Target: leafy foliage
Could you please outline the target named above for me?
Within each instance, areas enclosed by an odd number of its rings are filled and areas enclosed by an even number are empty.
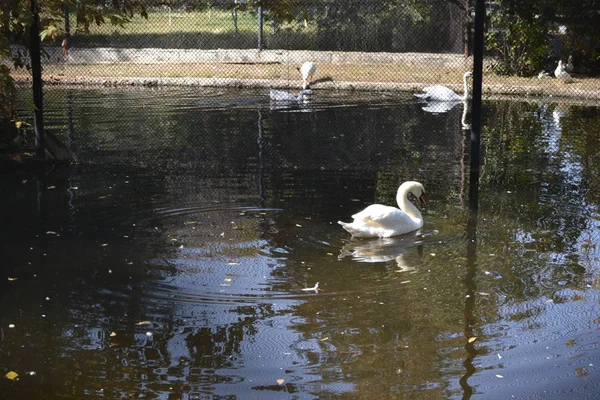
[[[541,69],[549,49],[547,34],[548,29],[543,20],[534,18],[530,20],[520,16],[511,14],[510,9],[500,8],[491,14],[489,21],[489,27],[486,37],[486,43],[488,50],[498,58],[498,62],[495,66],[495,72],[502,75],[509,75],[528,76],[532,75]]]

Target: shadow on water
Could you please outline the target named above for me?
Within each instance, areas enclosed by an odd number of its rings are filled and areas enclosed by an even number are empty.
[[[266,91],[190,91],[170,88],[157,96],[155,91],[106,89],[74,91],[52,90],[47,119],[54,133],[68,137],[82,163],[44,176],[21,172],[0,175],[4,228],[2,232],[2,367],[20,374],[17,380],[4,379],[0,385],[5,398],[155,397],[160,398],[391,398],[395,397],[495,399],[542,395],[548,389],[556,399],[595,392],[599,353],[595,344],[598,314],[597,189],[593,160],[600,151],[592,135],[600,121],[597,109],[550,104],[490,103],[484,121],[479,213],[469,213],[468,135],[461,105],[440,113],[428,113],[405,96],[316,93],[308,107],[272,110]],[[410,179],[422,181],[428,190],[422,231],[389,239],[353,240],[336,224],[371,203],[394,204],[398,183]]]

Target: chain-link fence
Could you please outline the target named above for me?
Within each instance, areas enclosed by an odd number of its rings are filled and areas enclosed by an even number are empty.
[[[302,2],[255,2],[232,0],[178,1],[143,0],[139,2],[114,0],[110,2],[62,3],[62,8],[41,11],[42,27],[53,26],[43,31],[44,40],[43,77],[46,85],[59,84],[130,86],[184,85],[275,88],[289,90],[294,96],[305,86],[315,89],[391,90],[415,93],[430,85],[444,85],[455,93],[446,94],[456,100],[463,98],[469,80],[462,76],[472,69],[473,26],[474,13],[472,0],[423,0],[401,1],[362,0],[317,0]],[[559,15],[537,10],[542,2],[532,1],[530,13],[508,0],[488,2],[485,28],[484,95],[559,95],[582,99],[600,99],[600,80],[594,77],[598,70],[600,49],[598,28],[589,27],[595,13],[578,14],[575,8],[567,8]],[[19,34],[9,29],[16,21],[5,10],[3,28],[14,55],[21,52]],[[19,82],[30,82],[29,71],[18,67],[10,72]],[[299,67],[308,60],[316,67],[303,77]],[[600,8],[592,3],[590,11]],[[53,101],[50,93],[44,101]]]

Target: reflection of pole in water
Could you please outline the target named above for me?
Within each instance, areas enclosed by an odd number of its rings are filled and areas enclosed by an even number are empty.
[[[469,385],[468,380],[475,372],[473,361],[477,354],[473,330],[476,322],[475,313],[475,300],[476,286],[475,279],[477,271],[477,221],[480,157],[481,114],[482,106],[482,76],[484,41],[484,30],[485,0],[475,0],[474,47],[472,118],[470,156],[469,205],[470,213],[467,225],[467,253],[466,272],[464,280],[466,291],[466,296],[464,312],[464,333],[466,340],[465,348],[467,355],[463,363],[466,371],[460,380],[460,384],[463,389],[463,400],[470,399],[473,394],[473,388]]]
[[[465,348],[467,355],[463,363],[466,371],[459,381],[463,391],[463,399],[469,399],[473,393],[473,388],[468,384],[468,380],[476,371],[473,362],[478,353],[475,347],[475,342],[472,338],[476,337],[473,331],[476,320],[474,313],[475,311],[475,296],[477,288],[475,281],[477,270],[477,211],[470,211],[467,223],[466,231],[467,245],[466,272],[464,280],[466,291],[466,295],[464,311],[464,334],[466,341]]]
[[[74,128],[73,111],[73,91],[69,90],[67,93],[67,117],[68,121],[67,142],[67,146],[69,150],[73,151],[73,141],[75,132]]]
[[[262,121],[262,115],[260,110],[258,110],[258,136],[257,140],[258,148],[258,163],[257,180],[259,196],[261,204],[259,205],[264,206],[265,197],[264,178],[264,162],[263,158],[264,146],[263,130]]]

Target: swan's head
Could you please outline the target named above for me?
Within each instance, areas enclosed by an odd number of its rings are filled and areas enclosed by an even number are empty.
[[[466,79],[473,76],[473,73],[469,71],[467,72],[465,72],[463,76],[464,79]]]
[[[563,63],[562,65],[562,60],[559,60],[558,62],[558,66],[559,68],[562,67]]]
[[[420,182],[412,181],[405,182],[399,187],[398,194],[402,194],[406,196],[408,193],[412,193],[416,198],[418,198],[421,204],[425,205],[425,191],[424,187]]]

